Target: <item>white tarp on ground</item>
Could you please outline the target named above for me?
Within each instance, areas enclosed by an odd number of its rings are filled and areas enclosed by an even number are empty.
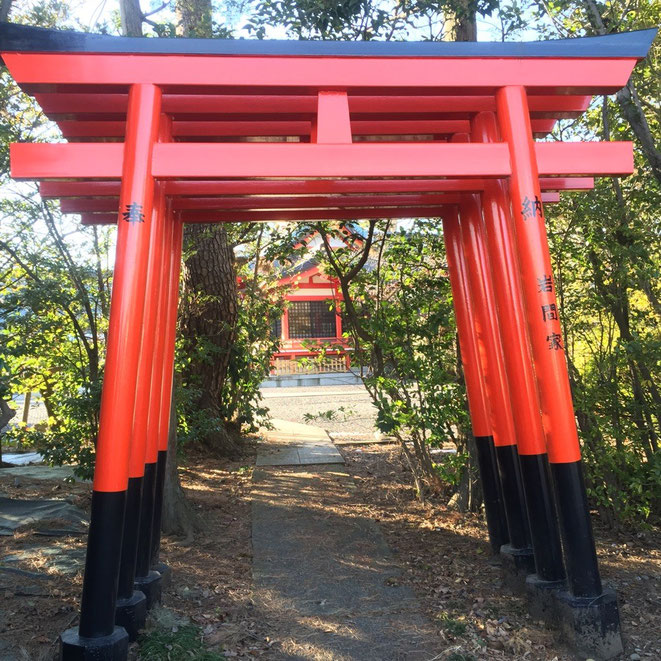
[[[36,452],[30,452],[28,453],[3,453],[2,458],[3,461],[10,464],[20,466],[25,465],[42,463],[44,459],[43,456]]]

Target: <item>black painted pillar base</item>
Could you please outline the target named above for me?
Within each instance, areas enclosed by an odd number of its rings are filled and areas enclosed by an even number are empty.
[[[137,576],[135,580],[135,590],[143,592],[146,598],[146,606],[148,611],[152,609],[154,605],[161,603],[162,593],[162,578],[159,572],[150,570],[146,576]]]
[[[602,594],[597,597],[576,597],[565,591],[556,593],[556,599],[561,631],[568,645],[582,658],[591,658],[597,661],[606,661],[616,658],[623,652],[618,605],[615,591],[605,587]]]
[[[536,620],[543,620],[548,627],[557,628],[559,625],[559,620],[558,603],[556,597],[559,592],[566,590],[567,585],[565,580],[561,580],[551,581],[542,579],[536,574],[531,574],[526,578],[525,587],[528,605],[528,611],[531,617]]]
[[[493,436],[474,436],[484,501],[485,515],[493,555],[497,555],[501,547],[509,541],[506,518],[503,503],[494,445]]]
[[[565,575],[559,529],[547,454],[520,455],[521,470],[526,497],[533,550],[535,555],[536,571],[540,578],[547,581],[560,581],[565,579]]]
[[[139,631],[143,629],[146,623],[147,611],[147,603],[146,596],[140,591],[135,590],[130,598],[126,599],[118,599],[116,604],[115,619],[116,625],[123,627],[128,633],[130,641],[136,641]]]
[[[59,657],[61,661],[126,661],[128,657],[129,635],[122,627],[115,626],[114,631],[109,635],[94,638],[80,637],[77,626],[67,630],[60,635],[60,642]]]
[[[505,586],[514,592],[522,594],[525,590],[525,584],[527,576],[535,572],[535,562],[533,552],[531,548],[516,548],[508,544],[504,544],[501,548],[500,552],[503,581]]]
[[[513,444],[504,446],[498,446],[494,448],[496,456],[500,480],[502,500],[506,517],[510,545],[515,549],[531,549],[531,541],[526,502],[517,445]]]
[[[161,575],[162,579],[161,586],[162,584],[162,589],[166,589],[171,585],[172,581],[172,569],[168,565],[163,562],[159,562],[152,566],[152,570],[157,572]]]

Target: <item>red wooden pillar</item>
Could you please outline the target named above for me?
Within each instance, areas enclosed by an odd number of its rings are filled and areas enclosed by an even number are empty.
[[[548,245],[526,91],[520,85],[500,88],[497,93],[498,119],[502,136],[509,146],[512,171],[510,186],[511,204],[521,273],[522,291],[541,402],[543,425],[546,432],[548,454],[556,492],[569,584],[574,596],[592,598],[602,595],[602,587],[598,568],[581,464],[579,444],[574,414]]]
[[[464,195],[460,210],[460,225],[472,306],[474,311],[475,333],[480,354],[480,362],[491,409],[495,449],[501,484],[502,498],[508,525],[509,543],[503,551],[511,555],[517,569],[531,573],[535,570],[531,549],[525,499],[517,451],[509,388],[504,367],[503,351],[499,334],[499,316],[491,281],[491,271],[486,250],[482,213],[479,194]]]
[[[496,460],[489,402],[483,378],[477,339],[474,332],[476,326],[469,288],[468,279],[457,208],[451,206],[443,215],[443,229],[459,342],[473,435],[475,440],[485,505],[485,512],[491,545],[494,553],[499,553],[502,546],[509,541]]]
[[[492,271],[494,293],[499,312],[501,340],[504,350],[504,363],[509,385],[518,450],[529,517],[536,572],[539,579],[555,585],[564,578],[562,552],[549,471],[545,437],[541,419],[539,399],[530,349],[520,286],[517,255],[514,249],[509,201],[505,182],[495,180],[487,183],[482,195],[487,244]],[[477,115],[473,123],[473,137],[477,142],[499,142],[498,129],[494,113],[485,112]]]
[[[150,559],[151,568],[159,572],[165,581],[169,580],[171,569],[159,561],[163,497],[165,478],[172,409],[174,405],[173,388],[176,330],[179,296],[179,283],[181,266],[183,233],[183,224],[169,205],[166,219],[168,232],[167,253],[167,296],[162,317],[162,360],[161,364],[158,418],[153,428],[156,432],[155,446],[157,450],[153,516],[151,524]]]
[[[143,424],[146,437],[146,445],[143,486],[140,508],[140,522],[138,534],[135,587],[146,595],[148,609],[160,601],[162,586],[161,574],[151,570],[151,538],[153,521],[158,451],[158,439],[161,403],[162,375],[164,356],[164,315],[169,289],[170,252],[171,234],[169,227],[171,220],[170,203],[165,196],[162,181],[158,187],[160,209],[163,216],[163,227],[161,249],[163,259],[159,282],[153,290],[153,304],[154,324],[150,329],[153,334],[152,345],[153,352],[148,368],[149,388],[144,396],[145,407]]]
[[[123,628],[114,626],[115,609],[127,486],[129,473],[129,459],[141,342],[150,237],[153,227],[152,208],[154,192],[154,182],[151,173],[152,150],[157,137],[161,98],[161,89],[151,84],[137,84],[130,87],[118,225],[116,256],[112,293],[104,380],[102,394],[90,523],[79,628],[69,629],[61,635],[61,654],[63,659],[79,659],[90,649],[123,653],[128,644],[128,635]]]
[[[153,301],[158,299],[162,288],[164,249],[164,208],[165,198],[162,185],[157,187],[153,208],[152,232],[150,236],[146,288],[150,295],[145,302],[142,329],[141,351],[137,377],[135,405],[129,463],[129,474],[122,544],[122,554],[119,577],[116,622],[127,630],[131,640],[135,640],[139,631],[145,624],[148,600],[142,590],[134,590],[141,524],[144,514],[142,510],[144,481],[147,457],[148,418],[151,410],[152,369],[156,355],[155,342],[158,311]]]

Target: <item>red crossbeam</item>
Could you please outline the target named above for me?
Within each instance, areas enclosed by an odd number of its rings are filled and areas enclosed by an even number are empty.
[[[176,199],[173,206],[175,210],[239,210],[314,209],[323,209],[328,210],[357,207],[364,208],[421,207],[457,203],[460,198],[455,194],[429,194],[406,195],[327,196],[271,197],[266,196],[248,197],[181,197]],[[118,198],[103,197],[101,198],[69,198],[61,201],[61,209],[63,213],[83,213],[118,212]],[[559,198],[559,193],[542,193],[542,202],[556,202]]]
[[[317,112],[317,94],[299,95],[273,95],[165,94],[163,98],[163,112],[172,115],[213,115],[220,118],[224,115],[236,114],[239,121],[258,114],[264,120],[274,120],[283,115],[307,115],[308,120]],[[434,114],[438,118],[439,113],[451,113],[454,118],[460,113],[471,113],[496,110],[495,98],[491,96],[449,96],[353,95],[349,94],[348,99],[351,115],[398,115],[400,119],[406,119],[406,115]],[[126,115],[128,96],[122,93],[105,94],[85,93],[42,93],[34,96],[45,113],[52,117],[78,115],[85,117],[100,115],[109,118]],[[531,118],[574,118],[586,110],[592,97],[581,95],[529,95]]]
[[[444,192],[477,192],[484,189],[485,181],[478,179],[417,179],[341,180],[318,179],[314,180],[202,181],[165,181],[165,193],[172,196],[261,195],[293,195],[383,193]],[[43,181],[40,185],[40,193],[43,198],[96,197],[115,197],[119,195],[120,181]],[[541,190],[588,190],[594,188],[594,179],[587,177],[547,177],[540,179]]]
[[[180,137],[271,136],[286,136],[291,135],[310,136],[312,121],[259,121],[178,121],[173,123],[173,136]],[[448,135],[458,132],[466,132],[470,130],[470,122],[466,120],[392,120],[356,121],[350,123],[353,135],[393,135],[438,134]],[[62,120],[57,124],[66,138],[89,137],[123,137],[125,132],[125,121],[88,121]],[[544,128],[548,126],[549,120],[539,120],[538,126]]]
[[[388,218],[439,217],[444,206],[456,204],[460,202],[460,196],[448,196],[447,202],[443,205],[436,205],[412,207],[384,207],[375,209],[371,208],[271,210],[243,211],[213,210],[186,210],[179,212],[183,221],[187,223],[260,222],[283,222],[325,220],[354,220],[378,218]],[[83,225],[108,225],[117,223],[117,213],[82,213],[81,218]],[[550,194],[547,201],[551,202],[559,200],[557,194]]]
[[[417,58],[389,58],[385,66],[382,58],[320,57],[203,56],[98,54],[92,53],[3,53],[4,61],[16,81],[33,90],[61,85],[127,86],[134,83],[149,83],[164,87],[164,92],[201,86],[217,88],[221,86],[231,89],[264,88],[331,90],[372,90],[383,88],[445,89],[449,92],[494,92],[497,88],[513,85],[525,86],[532,92],[550,89],[557,93],[601,94],[614,92],[625,85],[637,60],[633,58],[611,59],[605,67],[603,59],[553,58],[508,59],[504,58],[426,58],[423,67]]]
[[[169,179],[182,178],[277,177],[505,177],[511,173],[507,145],[503,143],[483,144],[408,143],[360,144],[343,145],[246,143],[242,144],[200,143],[162,143],[154,146],[153,175],[158,178]],[[11,144],[12,177],[19,179],[78,178],[120,178],[124,145],[120,143],[84,144]],[[633,148],[630,142],[549,143],[535,144],[539,172],[545,176],[623,175],[633,173]]]
[[[310,137],[312,121],[282,121],[266,120],[244,121],[193,121],[187,120],[174,122],[172,134],[176,137],[208,137],[277,136],[295,136]],[[448,135],[470,131],[470,123],[468,119],[434,120],[359,120],[351,122],[352,134],[356,136],[385,135]],[[81,138],[124,137],[126,123],[122,120],[60,120],[58,125],[63,135],[70,139]],[[534,134],[547,134],[552,130],[555,123],[555,119],[533,119],[531,123]]]

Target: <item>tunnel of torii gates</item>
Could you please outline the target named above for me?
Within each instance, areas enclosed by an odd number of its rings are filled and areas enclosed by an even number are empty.
[[[530,608],[561,627],[580,652],[607,658],[621,649],[615,592],[602,586],[595,554],[542,204],[557,201],[560,191],[592,189],[594,176],[620,176],[634,171],[631,142],[539,142],[560,118],[579,117],[595,94],[611,94],[625,85],[637,61],[646,56],[656,30],[535,43],[382,43],[122,38],[3,24],[0,28],[0,54],[11,75],[59,127],[68,143],[11,145],[12,177],[41,182],[41,196],[60,199],[62,212],[80,214],[83,224],[118,224],[118,232],[90,524],[79,626],[60,635],[63,659],[123,659],[169,571],[159,560],[161,505],[169,423],[183,223],[197,223],[430,217],[442,219],[473,433],[476,441],[491,545],[514,576],[524,577]]]

